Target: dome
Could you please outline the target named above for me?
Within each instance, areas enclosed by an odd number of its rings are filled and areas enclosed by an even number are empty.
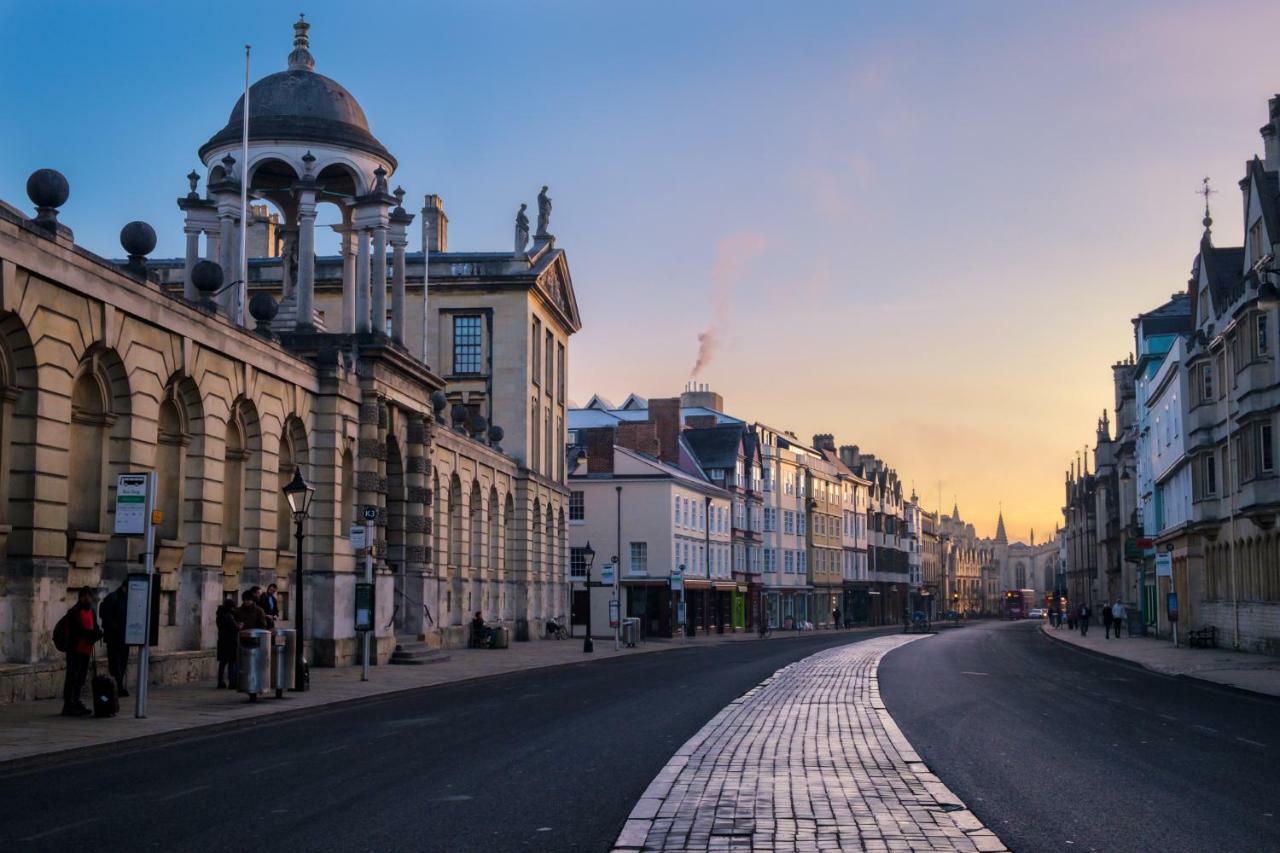
[[[289,55],[289,69],[262,78],[250,86],[249,140],[254,141],[275,140],[355,148],[385,160],[395,169],[396,161],[371,133],[363,110],[348,90],[330,78],[314,72],[314,60],[309,52],[307,31],[310,25],[300,20],[295,26],[294,51]],[[202,161],[210,151],[230,143],[240,143],[243,127],[244,97],[242,95],[231,112],[227,125],[199,149]]]

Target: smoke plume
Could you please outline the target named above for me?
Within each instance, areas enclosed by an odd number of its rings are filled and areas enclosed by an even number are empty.
[[[720,335],[729,320],[734,292],[748,263],[761,253],[767,245],[764,235],[754,232],[739,232],[720,239],[716,246],[716,259],[712,272],[712,319],[706,328],[698,334],[698,354],[689,378],[697,378],[709,365],[720,344]]]

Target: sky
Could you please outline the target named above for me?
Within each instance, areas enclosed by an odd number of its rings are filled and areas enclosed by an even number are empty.
[[[381,2],[365,8],[337,2],[114,3],[0,0],[9,76],[0,86],[0,198],[26,211],[25,178],[37,167],[57,167],[72,186],[61,216],[86,248],[114,258],[124,222],[146,219],[160,235],[155,257],[182,254],[180,197],[200,145],[223,126],[243,86],[243,44],[253,44],[253,78],[284,69],[297,12],[306,11],[317,71],[337,79],[360,101],[374,133],[401,163],[393,178],[419,209],[425,192],[443,196],[454,251],[509,247],[515,210],[549,184],[557,245],[566,250],[584,326],[571,343],[570,394],[575,399],[675,396],[693,375],[723,395],[730,413],[810,435],[824,431],[886,459],[931,509],[941,500],[989,536],[1001,507],[1011,538],[1044,537],[1060,520],[1064,473],[1114,399],[1109,366],[1133,351],[1131,318],[1184,289],[1202,229],[1201,177],[1210,177],[1217,244],[1240,243],[1239,177],[1256,152],[1270,94],[1280,91],[1280,62],[1270,58],[1280,18],[1276,2],[725,2]]]

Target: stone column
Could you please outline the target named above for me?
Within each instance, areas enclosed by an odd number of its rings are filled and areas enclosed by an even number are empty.
[[[234,214],[224,208],[219,210],[219,242],[220,256],[218,260],[223,272],[223,286],[226,288],[218,298],[219,303],[225,311],[230,311],[234,305],[237,288],[227,286],[238,278],[238,241],[234,218]]]
[[[316,215],[315,195],[313,190],[305,190],[299,193],[298,214],[298,252],[299,256],[296,309],[296,327],[302,331],[314,331],[314,277],[315,273],[314,230]]]
[[[362,333],[370,331],[370,235],[368,229],[361,228],[356,231],[357,251],[356,261],[355,316],[355,332]]]
[[[184,298],[193,301],[199,298],[199,294],[195,289],[191,281],[191,273],[194,266],[199,260],[199,242],[202,229],[198,225],[188,224],[183,228],[186,239],[186,247],[184,269]]]
[[[393,250],[393,268],[391,336],[396,343],[403,344],[405,340],[406,278],[405,257],[408,237],[402,232],[391,234],[391,243]]]
[[[371,330],[376,333],[386,335],[386,325],[387,267],[386,263],[387,229],[384,224],[379,223],[372,228],[372,249],[373,253],[371,269]]]
[[[220,232],[206,228],[203,230],[206,240],[206,258],[220,264],[221,262],[221,251]]]
[[[428,436],[428,419],[420,413],[408,415],[406,433],[405,476],[406,494],[405,517],[404,581],[406,594],[402,599],[404,631],[416,637],[425,634],[427,626],[422,603],[428,600],[428,590],[423,578],[427,572],[426,547],[429,537],[427,476],[428,472],[427,450]]]
[[[340,254],[342,258],[342,322],[341,331],[348,334],[354,332],[355,327],[356,259],[354,232],[351,228],[335,227],[340,239]]]

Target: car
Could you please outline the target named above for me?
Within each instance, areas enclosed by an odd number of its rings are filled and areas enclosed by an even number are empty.
[[[1042,608],[1033,608],[1028,613],[1028,618],[1044,619],[1047,615],[1047,611]]]

